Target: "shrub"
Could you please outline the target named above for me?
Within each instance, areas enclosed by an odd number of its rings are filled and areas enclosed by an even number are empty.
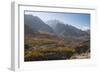
[[[54,48],[48,49],[49,48],[42,49],[38,49],[29,51],[25,51],[25,61],[29,61],[40,60],[38,61],[43,60],[51,60],[64,59],[69,59],[72,55],[75,50],[73,48],[59,47],[58,48]]]

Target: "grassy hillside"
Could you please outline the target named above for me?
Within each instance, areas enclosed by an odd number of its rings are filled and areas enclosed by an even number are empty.
[[[24,48],[25,46],[24,59],[26,61],[35,61],[50,60],[57,60],[68,59],[72,58],[72,57],[75,53],[79,54],[85,52],[89,49],[89,46],[86,45],[89,45],[85,43],[87,42],[81,43],[81,45],[79,45],[73,46],[74,42],[76,45],[77,41],[76,44],[74,41],[73,44],[70,41],[66,42],[66,40],[56,37],[55,37],[50,34],[45,33],[45,34],[43,33],[41,34],[37,34],[40,36],[36,37],[36,36],[34,37],[30,36],[26,36],[25,39],[25,44]],[[87,43],[89,43],[88,41]]]

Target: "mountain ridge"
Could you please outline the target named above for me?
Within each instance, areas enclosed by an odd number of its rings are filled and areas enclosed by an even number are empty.
[[[68,24],[64,24],[64,23],[58,20],[49,20],[49,22],[46,22],[46,23],[41,20],[38,16],[28,15],[24,15],[24,22],[25,26],[28,25],[26,26],[31,27],[30,30],[32,30],[31,33],[30,33],[31,35],[32,31],[34,32],[38,31],[36,32],[45,33],[50,33],[54,34],[58,36],[69,37],[82,37],[90,35],[89,31],[90,32],[89,30],[85,31],[82,30],[77,28],[74,26]]]

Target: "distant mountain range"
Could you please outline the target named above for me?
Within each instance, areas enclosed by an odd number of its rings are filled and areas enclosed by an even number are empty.
[[[28,33],[33,34],[31,33],[38,32],[45,32],[54,34],[58,36],[61,35],[59,36],[68,37],[84,37],[85,35],[85,37],[90,35],[89,31],[91,30],[83,31],[82,30],[75,27],[71,25],[65,24],[64,23],[57,20],[50,20],[46,22],[46,23],[42,21],[39,17],[31,15],[24,15],[24,18],[25,30],[26,28],[25,32]],[[31,32],[28,32],[29,31]]]
[[[49,24],[57,34],[62,34],[64,36],[73,36],[78,37],[83,36],[89,34],[85,31],[82,31],[82,30],[75,27],[71,25],[65,24],[57,20],[51,20],[47,21],[47,24]]]

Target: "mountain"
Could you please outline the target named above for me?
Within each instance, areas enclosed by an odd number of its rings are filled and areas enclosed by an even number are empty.
[[[40,31],[44,32],[48,32],[52,33],[53,31],[53,29],[42,21],[39,17],[31,15],[26,14],[28,15],[26,15],[25,13],[24,18],[24,24],[27,24],[24,26],[28,25],[27,26],[32,28],[30,29],[34,29],[35,31],[42,32]]]
[[[48,25],[52,27],[55,32],[55,33],[59,35],[59,34],[66,37],[66,36],[73,37],[79,37],[83,36],[88,35],[85,31],[82,31],[82,30],[75,27],[71,25],[65,24],[61,22],[58,20],[50,20],[46,22]]]
[[[66,26],[61,22],[57,20],[51,20],[47,21],[47,24],[51,27],[52,27],[55,33],[55,34],[59,34],[60,35],[64,32],[66,31]]]
[[[82,31],[82,30],[75,27],[71,25],[66,24],[66,32],[64,32],[64,35],[68,36],[67,35],[78,37],[84,36],[89,34],[86,33],[88,32]]]
[[[58,20],[48,20],[46,23],[51,27],[54,29],[56,28],[57,24],[62,24],[64,23]]]
[[[89,35],[90,33],[90,29],[86,30],[85,30]]]
[[[74,40],[75,41],[76,39],[76,42],[81,40],[84,41],[90,39],[90,34],[89,33],[90,31],[89,30],[85,31],[81,31],[83,30],[77,28],[73,26],[68,24],[64,24],[64,23],[58,20],[50,20],[46,22],[46,23],[42,21],[39,17],[31,15],[25,14],[24,17],[24,26],[25,30],[24,30],[26,35],[32,34],[30,35],[34,36],[33,35],[36,37],[41,38],[45,38],[45,35],[48,39],[50,35],[51,36],[50,39],[52,36],[55,37],[53,36],[57,37],[62,38],[67,41],[69,40],[70,41]]]

